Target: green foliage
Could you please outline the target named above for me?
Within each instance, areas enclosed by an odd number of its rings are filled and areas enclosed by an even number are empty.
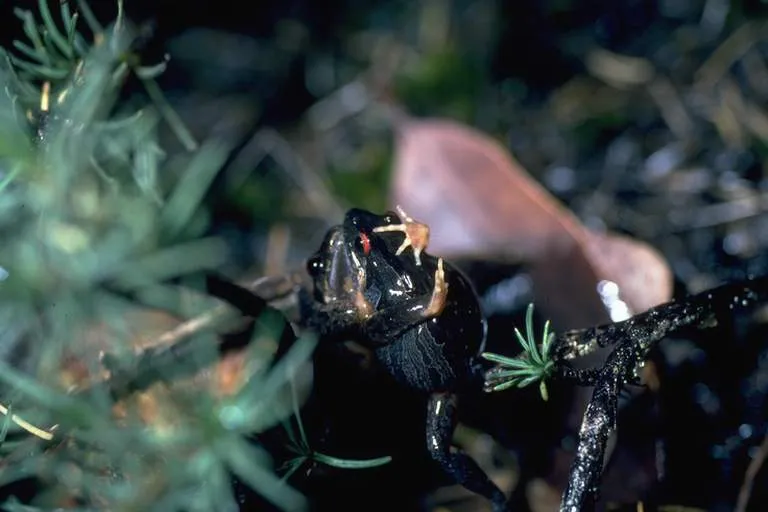
[[[549,349],[555,333],[549,332],[549,320],[545,323],[541,343],[537,344],[533,328],[533,304],[529,304],[526,313],[526,336],[524,337],[516,327],[515,331],[516,337],[523,350],[520,356],[512,358],[493,353],[482,353],[483,358],[498,365],[486,374],[486,390],[496,392],[512,387],[525,387],[536,382],[540,382],[540,391],[543,399],[547,401],[548,397],[545,381],[554,369],[554,363],[549,357]]]
[[[400,76],[396,84],[396,96],[404,102],[412,114],[419,116],[443,116],[466,122],[472,122],[476,111],[477,99],[482,92],[486,78],[482,69],[469,55],[449,47],[440,52],[424,56],[421,65],[411,72]]]
[[[357,206],[373,211],[386,211],[389,207],[385,191],[389,189],[390,170],[392,162],[391,149],[382,145],[371,145],[368,149],[370,167],[352,170],[346,169],[331,169],[329,175],[334,196]]]
[[[77,30],[78,13],[72,14],[68,3],[64,2],[60,4],[62,26],[60,30],[45,0],[39,0],[38,5],[43,22],[43,26],[38,26],[32,12],[20,9],[14,9],[15,15],[22,21],[24,30],[30,42],[14,41],[13,46],[24,58],[8,54],[6,57],[23,79],[43,79],[61,83],[70,77],[79,62],[89,51],[89,46]],[[21,98],[24,103],[33,103],[38,97],[37,91],[19,79],[16,84],[20,88]]]
[[[255,178],[250,178],[232,191],[228,199],[232,206],[249,213],[253,218],[263,220],[268,223],[278,220],[285,210],[286,204],[285,194],[278,193],[284,185],[274,173],[266,172]]]
[[[163,307],[176,313],[189,312],[189,292],[168,283],[169,279],[191,280],[197,272],[218,267],[229,257],[223,240],[202,236],[206,216],[201,204],[210,184],[230,153],[225,141],[209,140],[199,147],[166,102],[152,78],[162,67],[141,67],[134,51],[135,35],[118,8],[118,21],[103,29],[83,1],[77,9],[94,33],[92,45],[80,32],[79,17],[65,1],[60,4],[60,27],[44,0],[39,5],[40,26],[32,13],[17,10],[29,41],[14,43],[15,54],[5,53],[0,73],[0,364],[0,403],[10,407],[0,430],[0,488],[22,478],[35,477],[41,488],[34,505],[48,510],[73,497],[80,508],[123,510],[230,510],[237,507],[230,480],[233,474],[283,509],[298,510],[305,505],[304,498],[276,477],[268,454],[249,438],[279,421],[271,411],[296,367],[309,357],[315,340],[300,340],[282,363],[268,372],[262,356],[250,351],[248,381],[237,395],[222,399],[194,388],[170,387],[156,407],[176,412],[171,425],[152,424],[140,418],[136,400],[124,400],[124,417],[116,418],[112,397],[98,387],[68,390],[65,362],[73,358],[93,380],[104,370],[99,353],[133,357],[133,341],[145,326],[132,323],[150,308]],[[158,122],[164,119],[188,150],[186,172],[169,174],[164,152],[157,143]],[[128,73],[134,73],[143,81],[152,103],[136,111],[127,111],[117,100]],[[215,350],[215,333],[201,330],[199,346]],[[41,428],[50,440],[28,434],[23,419]],[[5,509],[33,510],[11,500]],[[192,300],[198,310],[212,299]],[[278,336],[275,332],[257,332],[254,336]]]

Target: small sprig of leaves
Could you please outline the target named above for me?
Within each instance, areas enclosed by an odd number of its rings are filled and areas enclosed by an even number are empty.
[[[56,83],[63,82],[71,77],[78,64],[90,51],[90,46],[76,28],[79,14],[71,11],[69,4],[65,1],[60,2],[61,28],[56,22],[46,0],[38,0],[38,10],[43,22],[39,25],[31,11],[18,8],[14,10],[15,15],[21,20],[28,42],[20,41],[13,41],[13,47],[21,56],[14,55],[3,50],[4,56],[12,65],[9,69],[18,71],[22,80],[16,80],[17,92],[22,93],[22,99],[31,104],[36,104],[40,93],[26,80],[48,80]]]
[[[533,327],[533,303],[528,305],[526,313],[526,337],[515,327],[516,338],[524,351],[518,357],[512,358],[498,354],[485,352],[480,357],[497,364],[485,374],[485,392],[492,392],[501,391],[511,387],[525,387],[536,382],[540,382],[540,392],[543,399],[548,400],[546,381],[554,369],[554,363],[549,356],[549,349],[555,334],[549,331],[549,321],[545,321],[541,343],[537,344]]]
[[[299,409],[294,382],[291,379],[293,413],[298,427],[298,438],[289,420],[285,420],[283,424],[289,439],[288,450],[297,455],[285,462],[280,469],[285,471],[282,481],[286,481],[307,462],[319,463],[329,466],[342,469],[363,469],[377,467],[387,464],[392,460],[392,456],[384,456],[371,459],[345,459],[332,456],[316,451],[310,447]]]

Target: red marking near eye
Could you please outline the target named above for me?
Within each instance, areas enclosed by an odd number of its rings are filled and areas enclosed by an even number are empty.
[[[367,256],[370,252],[371,248],[371,243],[369,237],[365,234],[366,233],[360,232],[359,236],[362,244],[364,254]]]

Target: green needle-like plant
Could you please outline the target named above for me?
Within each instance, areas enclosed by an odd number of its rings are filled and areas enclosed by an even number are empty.
[[[78,510],[238,510],[231,479],[235,477],[281,510],[304,510],[307,499],[276,476],[270,454],[252,438],[278,423],[282,393],[291,369],[309,358],[315,340],[299,339],[281,362],[270,367],[263,353],[252,350],[256,340],[279,340],[280,329],[255,328],[246,355],[242,386],[234,396],[213,394],[213,387],[197,382],[220,356],[218,335],[229,332],[224,324],[211,323],[184,334],[186,342],[165,346],[149,332],[154,315],[168,316],[187,325],[222,302],[195,289],[204,276],[228,263],[229,249],[224,239],[211,234],[205,198],[216,175],[224,169],[232,141],[209,139],[198,145],[165,100],[151,76],[157,69],[141,68],[135,51],[139,36],[122,16],[122,2],[118,0],[118,20],[106,27],[99,25],[83,0],[75,11],[63,0],[56,21],[45,0],[40,0],[36,14],[18,10],[28,40],[0,53],[0,416],[0,507],[4,510],[51,510],[74,500]],[[138,106],[121,100],[129,72],[143,81],[149,102]],[[166,156],[158,133],[162,119],[188,150]],[[29,504],[12,500],[18,481],[33,481],[35,495]],[[94,37],[80,35],[78,19],[86,21]],[[137,341],[152,336],[151,346],[138,348]]]
[[[93,51],[94,47],[103,44],[111,44],[115,58],[110,68],[111,78],[115,83],[122,83],[129,72],[135,75],[143,85],[158,114],[168,125],[181,144],[189,151],[197,149],[198,143],[175,111],[169,104],[155,79],[165,71],[168,62],[142,66],[140,57],[131,44],[120,46],[125,40],[114,36],[127,30],[122,0],[116,0],[118,14],[113,26],[107,31],[98,21],[85,0],[78,0],[77,13],[72,11],[67,1],[60,1],[60,23],[56,21],[48,5],[48,0],[38,0],[38,10],[42,23],[38,24],[32,11],[16,8],[13,13],[21,20],[28,41],[13,41],[15,55],[0,47],[0,60],[4,61],[15,102],[23,109],[33,109],[40,103],[40,88],[45,82],[50,89],[52,102],[63,101],[72,87],[72,81],[83,80],[85,72],[82,64]],[[103,127],[114,132],[116,128],[132,128],[125,121],[147,124],[140,116],[130,116],[122,121],[113,119],[101,123]],[[79,31],[78,23],[81,15],[96,41],[90,45]],[[153,158],[152,154],[161,152],[148,136],[138,146],[147,147],[145,160]],[[126,138],[124,130],[119,132],[117,142],[109,141],[114,145]],[[142,130],[135,130],[133,134],[139,134]]]
[[[532,303],[528,305],[526,313],[526,333],[525,338],[516,327],[514,332],[524,352],[517,357],[511,358],[498,354],[486,352],[481,355],[484,359],[498,364],[486,373],[485,391],[490,392],[497,392],[513,387],[525,387],[539,381],[541,395],[544,400],[548,399],[546,380],[554,369],[554,363],[549,357],[549,348],[555,334],[549,331],[549,320],[545,323],[541,342],[537,345],[533,327],[533,313],[534,307]]]
[[[295,387],[291,381],[293,414],[297,423],[299,434],[298,439],[290,422],[286,420],[283,424],[289,439],[288,449],[296,456],[287,461],[281,468],[285,473],[282,479],[285,481],[307,462],[311,461],[342,469],[363,469],[381,466],[388,463],[392,460],[392,456],[384,456],[371,459],[349,459],[339,458],[316,451],[310,447],[299,409],[298,399],[295,391]]]

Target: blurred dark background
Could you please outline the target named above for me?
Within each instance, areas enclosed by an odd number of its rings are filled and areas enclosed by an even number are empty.
[[[375,93],[382,91],[415,115],[448,117],[470,124],[505,142],[524,167],[589,225],[604,226],[632,234],[669,253],[676,276],[700,289],[732,273],[758,272],[766,265],[760,250],[766,236],[749,229],[766,221],[757,215],[707,207],[763,193],[765,146],[762,111],[768,88],[764,79],[764,2],[645,0],[618,2],[487,2],[432,0],[421,2],[260,2],[245,9],[236,2],[126,2],[127,17],[146,28],[148,36],[142,54],[148,64],[170,55],[169,69],[159,81],[198,136],[223,132],[249,147],[238,163],[243,182],[222,212],[253,232],[266,232],[260,222],[293,217],[299,209],[291,193],[264,193],[271,187],[296,187],[286,175],[302,174],[302,167],[319,175],[337,204],[385,208],[393,142],[386,126],[376,114]],[[98,1],[93,6],[103,20],[114,15],[114,2]],[[723,71],[715,80],[705,79],[706,65]],[[321,217],[329,212],[307,211],[301,217]],[[13,26],[17,34],[19,26],[8,16],[3,22]],[[636,60],[614,62],[612,56]],[[749,120],[738,109],[753,112]]]
[[[768,55],[768,4],[760,0],[493,1],[445,0],[375,2],[282,0],[245,3],[228,0],[171,1],[127,0],[125,14],[147,34],[141,55],[150,64],[170,55],[168,69],[158,82],[198,138],[222,135],[237,144],[230,165],[211,195],[215,230],[229,237],[236,249],[232,273],[275,274],[299,267],[348,205],[380,210],[387,208],[393,139],[376,100],[394,101],[416,116],[447,117],[473,126],[502,141],[528,172],[590,227],[607,228],[645,241],[663,253],[674,273],[677,296],[698,292],[725,281],[768,272]],[[653,356],[663,384],[657,397],[641,394],[623,410],[619,431],[630,451],[612,465],[641,476],[635,481],[614,479],[607,499],[632,507],[637,499],[729,511],[748,465],[766,433],[768,352],[764,349],[766,315],[668,342]],[[505,411],[509,446],[533,442],[542,454],[537,476],[552,476],[553,448],[572,449],[574,439],[546,422],[563,418],[539,405],[534,392],[488,407],[528,407],[525,419]],[[358,486],[360,496],[379,485],[378,499],[392,505],[441,482],[438,477],[417,476],[429,467],[422,459],[407,477],[385,469],[370,475],[333,476],[328,489]],[[34,9],[35,1],[4,2],[7,14],[0,19],[4,43],[21,36],[20,23],[9,13],[14,6]],[[492,318],[491,329],[508,343],[509,326],[520,325],[521,311],[513,308]],[[360,439],[398,438],[399,447],[418,446],[419,440],[406,440],[392,422]],[[513,269],[497,269],[476,278],[481,294],[510,275]],[[454,510],[476,510],[477,503],[450,496],[435,501]],[[115,2],[102,0],[90,4],[102,21],[116,16]],[[765,510],[767,496],[756,487],[752,510]],[[547,494],[531,493],[535,509],[547,511]],[[664,471],[654,473],[660,442],[665,448]],[[130,84],[125,100],[144,94],[139,84]],[[475,424],[490,415],[476,407]],[[306,488],[329,499],[314,483]]]

